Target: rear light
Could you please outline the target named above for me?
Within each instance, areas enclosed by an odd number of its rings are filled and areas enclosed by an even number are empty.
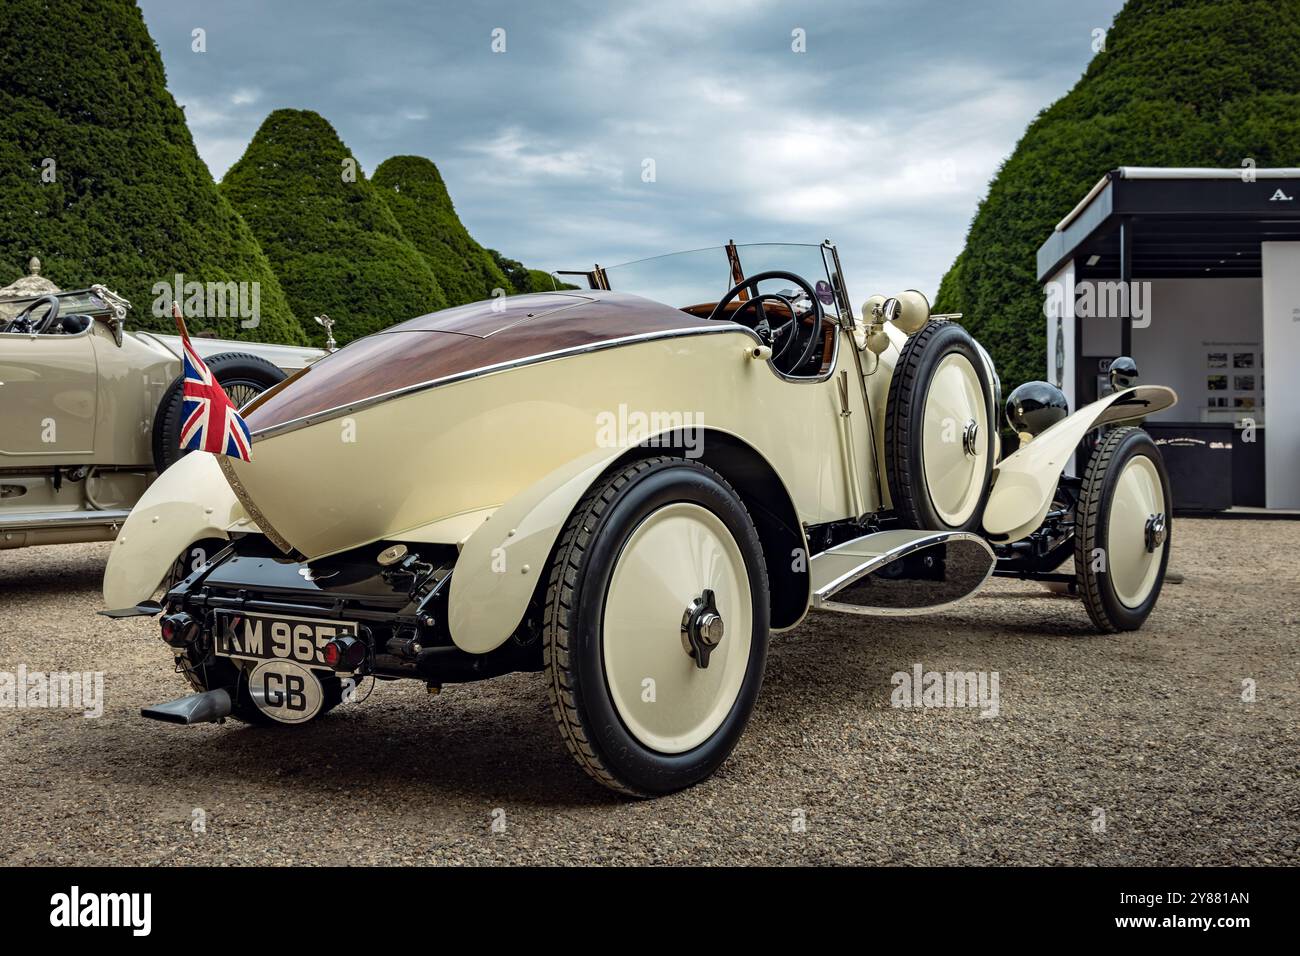
[[[366,645],[361,641],[351,636],[344,636],[332,640],[325,644],[322,650],[325,664],[335,670],[348,671],[355,671],[364,662],[366,655]]]
[[[193,619],[188,613],[181,612],[165,616],[161,620],[161,636],[165,643],[173,647],[185,647],[192,643],[197,632],[197,628]]]

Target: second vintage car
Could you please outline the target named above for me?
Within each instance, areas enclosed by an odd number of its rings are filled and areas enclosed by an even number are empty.
[[[127,329],[128,302],[101,285],[65,292],[39,274],[39,261],[32,259],[28,274],[0,292],[0,550],[47,544],[111,540],[154,477],[180,458],[181,364],[180,337]],[[197,337],[192,341],[234,403],[239,406],[326,353],[318,349]]]
[[[912,291],[851,308],[834,245],[729,245],[581,272],[588,289],[519,296],[443,310],[356,341],[263,393],[244,411],[253,436],[251,463],[196,453],[175,464],[145,493],[113,547],[103,586],[109,616],[160,615],[162,636],[196,693],[143,712],[179,724],[235,718],[270,725],[302,724],[329,712],[364,678],[421,680],[431,688],[518,671],[544,671],[555,721],[576,762],[595,780],[626,795],[650,796],[682,789],[710,776],[736,745],[760,692],[770,635],[796,627],[811,608],[888,616],[940,609],[976,591],[991,573],[1036,578],[1076,590],[1099,631],[1139,628],[1158,600],[1169,552],[1168,480],[1156,445],[1133,423],[1177,400],[1169,388],[1137,384],[1131,360],[1113,364],[1114,393],[1070,415],[1058,388],[1029,382],[1007,396],[1006,413],[1020,447],[1003,458],[998,433],[1001,385],[987,353],[953,317],[932,316],[926,298]]]

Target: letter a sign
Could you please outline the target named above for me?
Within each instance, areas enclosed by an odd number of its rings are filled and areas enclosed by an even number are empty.
[[[1288,195],[1279,187],[1270,198],[1270,201],[1293,201],[1293,197]]]

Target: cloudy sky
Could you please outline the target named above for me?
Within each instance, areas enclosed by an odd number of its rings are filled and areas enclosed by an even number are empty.
[[[641,0],[636,3],[424,0],[140,0],[148,26],[163,55],[171,91],[184,107],[200,153],[218,179],[241,154],[267,112],[282,107],[315,109],[331,121],[368,174],[388,156],[415,152],[437,162],[463,221],[477,240],[537,268],[581,268],[725,242],[836,240],[854,300],[913,286],[931,294],[958,250],[988,181],[1034,115],[1070,89],[1093,55],[1094,30],[1108,28],[1121,0],[992,0],[986,3],[851,0]],[[206,53],[192,51],[194,29],[206,30]],[[505,53],[492,51],[496,30],[504,30]],[[806,52],[794,52],[796,30],[802,30]],[[654,182],[642,181],[647,160],[653,160]]]

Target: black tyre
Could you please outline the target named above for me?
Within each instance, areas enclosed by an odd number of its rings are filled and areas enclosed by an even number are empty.
[[[543,618],[545,668],[552,709],[563,738],[578,764],[596,781],[622,794],[641,797],[665,794],[691,786],[712,774],[731,752],[745,728],[761,686],[768,642],[769,614],[768,578],[758,535],[743,503],[722,476],[697,462],[659,456],[620,467],[598,482],[579,503],[563,532],[550,566]]]
[[[964,328],[954,322],[933,320],[907,340],[895,365],[888,392],[884,438],[884,465],[893,508],[904,526],[924,530],[973,530],[979,527],[988,494],[995,453],[995,424],[990,413],[992,391],[986,367],[973,338]]]
[[[1155,607],[1166,572],[1171,542],[1170,495],[1168,477],[1158,447],[1146,432],[1136,427],[1116,427],[1105,434],[1092,453],[1084,477],[1075,517],[1075,567],[1083,601],[1093,623],[1102,633],[1138,629]]]
[[[285,373],[269,361],[251,354],[231,352],[221,354],[205,360],[207,366],[237,408],[242,407],[266,390],[287,378]],[[183,398],[183,376],[178,376],[169,386],[160,403],[153,427],[153,453],[156,470],[160,473],[186,455],[179,447]]]

